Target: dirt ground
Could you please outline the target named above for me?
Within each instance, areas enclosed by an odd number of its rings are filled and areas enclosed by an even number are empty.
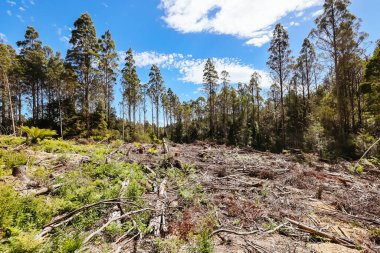
[[[202,185],[207,197],[216,208],[219,230],[226,230],[214,234],[214,252],[221,252],[380,252],[379,235],[373,232],[380,226],[380,169],[367,161],[363,173],[353,172],[354,164],[344,161],[329,163],[319,160],[317,156],[298,152],[287,154],[275,154],[246,149],[198,143],[193,145],[169,145],[169,153],[181,163],[194,164],[197,168],[197,181]],[[296,221],[313,229],[343,240],[345,243],[337,243],[330,239],[306,231],[295,224],[290,223],[287,219]],[[144,154],[132,153],[132,159],[151,166],[153,160],[144,158]],[[202,210],[192,211],[192,217],[198,212],[204,214],[211,210]],[[238,235],[232,232],[246,233],[250,231],[258,231],[250,235]]]
[[[186,164],[195,165],[194,188],[199,184],[204,199],[190,205],[184,205],[179,197],[177,186],[167,183],[164,199],[165,217],[168,229],[165,235],[161,235],[164,240],[173,236],[182,237],[197,226],[198,222],[211,216],[217,222],[213,226],[212,238],[215,252],[345,252],[349,253],[362,252],[380,252],[380,168],[367,161],[363,161],[364,172],[354,172],[355,164],[347,161],[337,161],[333,163],[320,160],[317,156],[296,151],[285,154],[276,154],[248,149],[201,143],[193,144],[168,144],[169,152],[166,166],[181,168]],[[163,160],[161,144],[156,146],[158,154],[154,155],[148,151],[152,144],[135,145],[131,143],[122,145],[109,154],[106,159],[118,161],[136,162],[154,171]],[[125,252],[153,252],[152,242],[157,238],[153,235],[132,241],[125,247]],[[67,154],[69,158],[65,167],[56,166],[54,173],[58,175],[64,170],[77,167],[87,157],[76,154]],[[58,159],[58,155],[35,151],[36,162],[48,166],[53,161]],[[156,206],[160,197],[158,189],[144,195],[145,201],[153,207]],[[97,252],[95,244],[89,251]],[[180,252],[188,252],[184,247]]]

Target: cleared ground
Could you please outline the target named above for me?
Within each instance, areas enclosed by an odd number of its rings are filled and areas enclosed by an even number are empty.
[[[380,168],[373,162],[365,160],[360,165],[344,161],[329,163],[320,160],[317,156],[296,151],[285,154],[275,154],[246,149],[202,143],[192,144],[167,144],[169,153],[165,154],[162,144],[89,143],[81,139],[77,142],[49,141],[33,146],[23,144],[3,145],[3,149],[13,152],[23,152],[32,158],[25,174],[13,176],[5,173],[0,179],[0,184],[10,185],[22,196],[26,195],[46,201],[50,199],[64,199],[73,204],[57,210],[37,229],[36,238],[44,245],[62,232],[80,234],[76,251],[93,252],[205,252],[211,249],[215,252],[380,252]],[[109,194],[99,193],[99,197],[76,202],[67,196],[68,176],[74,172],[88,178],[82,185],[91,184],[99,178],[104,181],[104,193],[115,185],[115,191]],[[83,215],[97,211],[93,221],[85,226],[75,226],[83,223]],[[34,173],[41,167],[49,171],[49,175],[42,180]],[[114,233],[109,233],[111,226],[120,226]],[[88,194],[103,190],[95,187]],[[115,173],[111,168],[122,166]],[[3,234],[1,239],[4,244],[7,239]],[[127,166],[134,162],[133,170]],[[134,187],[139,193],[132,194]],[[100,167],[106,168],[99,172]],[[100,204],[90,205],[104,201]]]

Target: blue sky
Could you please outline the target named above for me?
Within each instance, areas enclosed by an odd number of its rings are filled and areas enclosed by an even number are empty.
[[[121,55],[130,47],[134,50],[140,79],[147,83],[150,64],[155,63],[161,68],[167,87],[171,87],[184,101],[200,95],[199,89],[202,78],[202,70],[205,59],[209,57],[213,58],[218,70],[227,69],[231,74],[232,82],[248,82],[250,74],[256,69],[263,75],[262,84],[264,88],[270,86],[266,65],[268,44],[273,26],[279,21],[289,30],[291,49],[296,56],[303,40],[314,26],[313,20],[321,9],[321,0],[169,0],[12,0],[0,0],[0,38],[16,47],[15,42],[22,39],[27,25],[31,25],[36,28],[43,43],[65,54],[69,46],[68,41],[74,21],[84,12],[88,12],[93,20],[99,36],[109,28],[115,41],[117,50]],[[380,0],[354,0],[350,8],[353,13],[362,19],[362,30],[370,34],[365,44],[370,54],[373,48],[373,42],[380,38],[380,34],[378,13],[380,6]],[[118,86],[115,90],[117,101],[120,97]]]

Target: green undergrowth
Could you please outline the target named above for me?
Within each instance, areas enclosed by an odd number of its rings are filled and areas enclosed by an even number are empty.
[[[153,192],[154,182],[160,183],[166,178],[168,191],[176,194],[178,201],[177,209],[181,210],[203,205],[205,210],[212,209],[200,184],[197,183],[196,168],[190,164],[175,165],[174,159],[162,156],[157,152],[153,152],[158,162],[151,165],[150,170],[136,163],[117,162],[113,159],[106,159],[110,153],[120,147],[124,143],[116,141],[105,144],[92,142],[85,144],[58,139],[48,139],[40,140],[32,145],[27,145],[24,138],[0,136],[0,143],[3,147],[0,151],[0,178],[7,178],[0,181],[0,252],[31,252],[75,252],[84,247],[83,240],[92,232],[103,225],[109,219],[112,212],[119,210],[115,204],[102,204],[81,211],[60,226],[55,228],[46,236],[41,239],[37,237],[48,223],[58,216],[70,212],[86,205],[97,203],[105,200],[118,199],[123,201],[123,213],[148,207],[144,198]],[[148,227],[151,213],[147,211],[132,215],[134,220],[127,219],[122,222],[112,222],[98,235],[92,238],[91,245],[97,245],[102,252],[109,252],[113,242],[127,231],[134,228],[135,233],[140,232],[143,237],[151,232],[152,228]],[[197,228],[196,232],[190,230],[187,241],[174,236],[169,239],[157,240],[157,251],[162,252],[176,252],[177,248],[190,243],[192,248],[192,252],[212,252],[212,241],[210,235],[210,229]],[[35,196],[31,192],[15,187],[14,180],[11,176],[12,167],[26,165],[29,179],[41,186],[49,187],[53,185],[61,185],[58,189],[45,195]],[[123,155],[114,153],[113,157],[118,157]],[[82,156],[87,158],[82,161]]]
[[[9,149],[0,149],[0,176],[7,176],[11,174],[12,170],[12,168],[17,166],[26,165],[30,159],[26,153],[22,151],[13,151]]]
[[[12,152],[11,148],[24,143],[17,138],[10,138],[0,137],[0,145],[4,145],[6,149],[0,149],[0,177],[10,175],[12,167],[22,165],[28,165],[30,177],[41,185],[62,184],[59,189],[47,195],[42,195],[37,197],[15,189],[11,182],[5,181],[0,181],[0,252],[74,252],[82,247],[83,240],[89,233],[101,225],[103,220],[107,220],[112,206],[104,204],[81,212],[68,222],[56,228],[47,236],[42,239],[35,238],[53,218],[88,204],[96,203],[104,200],[120,198],[132,204],[123,205],[124,212],[143,208],[145,204],[142,195],[150,189],[147,176],[138,164],[129,164],[122,162],[115,162],[105,163],[105,157],[114,149],[102,144],[96,144],[82,145],[69,141],[46,139],[39,142],[29,148],[35,151],[42,151],[57,154],[56,163],[64,163],[69,160],[71,154],[82,154],[88,156],[89,160],[76,167],[63,171],[52,181],[50,174],[54,172],[53,168],[48,168],[44,166],[32,166],[34,157],[30,152],[22,151]],[[129,221],[122,223],[111,223],[105,230],[103,236],[94,238],[95,241],[111,241],[122,234],[134,225]],[[150,229],[146,225],[149,218],[149,213],[143,213],[133,216],[141,233],[148,233]],[[129,182],[127,187],[121,191],[122,182],[126,180]],[[113,143],[114,147],[121,143]]]

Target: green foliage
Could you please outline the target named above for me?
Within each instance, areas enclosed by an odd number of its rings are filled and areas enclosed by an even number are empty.
[[[12,187],[0,184],[0,214],[1,212],[0,221],[0,229],[10,228],[13,222],[13,216],[19,206],[17,193],[14,191]]]
[[[353,142],[355,146],[357,154],[359,157],[363,155],[376,140],[377,140],[376,137],[367,132],[361,131],[355,136],[354,137]],[[368,157],[373,156],[379,158],[380,158],[380,145],[376,145],[378,146],[374,146],[368,153]]]
[[[20,232],[20,233],[10,238],[9,243],[10,241],[10,247],[4,252],[17,253],[32,253],[37,252],[41,245],[43,241],[41,240],[42,239],[38,240],[35,239],[36,233],[30,233]],[[0,249],[1,251],[1,247],[0,245]]]
[[[33,180],[37,182],[41,185],[49,185],[51,180],[50,177],[52,171],[44,167],[38,167],[32,172],[32,176]]]
[[[58,230],[56,234],[52,239],[50,243],[51,244],[45,244],[43,250],[43,251],[50,252],[69,253],[73,253],[77,251],[81,247],[83,238],[77,233],[70,231],[69,233],[66,231],[62,230]]]
[[[106,235],[112,238],[113,238],[118,235],[122,234],[123,230],[122,226],[121,224],[116,222],[112,222],[112,223],[108,225],[105,229]]]
[[[27,155],[23,152],[13,152],[5,150],[0,150],[0,160],[3,165],[4,163],[5,169],[11,169],[14,167],[27,164],[28,159]]]
[[[33,231],[37,229],[41,229],[46,222],[50,221],[51,217],[57,214],[57,213],[62,207],[63,202],[47,201],[42,197],[24,196],[19,195],[11,186],[1,185],[0,183],[0,230],[13,229],[17,229],[25,231]]]
[[[169,236],[169,237],[163,240],[164,239],[157,239],[156,242],[157,251],[160,253],[179,253],[182,247],[185,243],[184,241],[176,236]]]
[[[355,171],[358,173],[362,173],[364,171],[364,167],[362,165],[358,165],[355,167]]]
[[[210,228],[206,226],[204,226],[197,235],[196,238],[196,252],[199,253],[212,253],[213,251],[214,246],[212,238],[211,233],[212,232]]]
[[[116,148],[122,146],[124,143],[125,142],[121,140],[120,139],[112,141],[111,146]]]
[[[107,129],[107,125],[105,111],[105,106],[104,101],[100,100],[98,100],[96,108],[94,113],[93,113],[91,122],[92,124],[92,130],[91,132],[93,136],[97,140],[102,140],[102,136],[104,138],[106,137]]]
[[[130,200],[132,201],[136,201],[140,198],[144,191],[143,191],[144,189],[139,183],[134,180],[133,181],[129,183],[126,193],[126,197]]]
[[[26,126],[21,126],[20,129],[27,134],[27,139],[28,141],[30,138],[30,142],[34,144],[35,142],[36,144],[38,140],[42,140],[46,138],[50,138],[57,135],[57,133],[55,130],[45,129],[41,129],[36,127],[32,127],[30,128]]]
[[[58,139],[59,140],[51,139],[46,139],[39,142],[39,147],[46,152],[51,153],[62,153],[70,151],[72,151],[75,144],[74,142],[70,141],[65,141]]]
[[[15,147],[20,145],[24,143],[25,141],[25,139],[21,137],[17,137],[8,135],[0,135],[0,146],[3,147]]]
[[[157,154],[157,150],[156,150],[155,146],[153,146],[148,149],[148,153],[152,154],[153,155]]]

